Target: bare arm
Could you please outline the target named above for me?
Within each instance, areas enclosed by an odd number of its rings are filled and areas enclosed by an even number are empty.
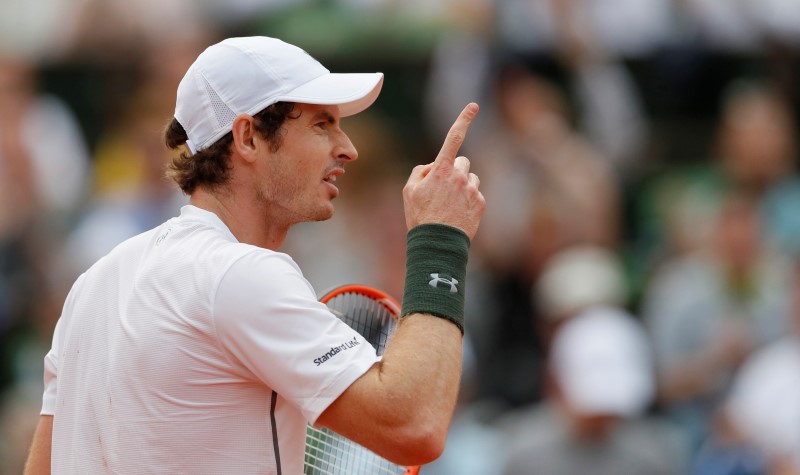
[[[49,415],[41,415],[37,426],[29,455],[25,467],[24,475],[49,475],[51,472],[51,448],[53,424],[54,417]]]
[[[382,360],[355,382],[322,414],[317,422],[369,448],[380,455],[397,463],[409,465],[430,462],[441,454],[457,400],[462,362],[462,334],[458,327],[450,321],[427,314],[414,313],[403,318],[389,344]],[[449,132],[441,151],[434,163],[414,168],[404,190],[406,221],[409,229],[421,224],[438,223],[456,227],[472,239],[476,233],[486,202],[478,189],[479,179],[469,172],[469,159],[455,156],[478,109],[476,104],[470,104],[463,111]]]
[[[394,462],[407,465],[427,463],[438,457],[443,449],[445,438],[455,406],[461,370],[461,332],[452,322],[436,317],[418,314],[403,318],[381,362],[375,365],[344,392],[319,418],[318,424],[328,427]]]

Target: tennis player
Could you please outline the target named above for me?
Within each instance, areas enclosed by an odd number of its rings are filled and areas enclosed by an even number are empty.
[[[456,120],[434,162],[414,168],[403,191],[408,232],[407,269],[401,321],[383,357],[379,359],[369,343],[330,313],[290,257],[278,251],[290,227],[298,222],[328,220],[334,213],[333,201],[339,193],[335,183],[358,153],[340,126],[340,118],[362,112],[379,96],[383,74],[333,74],[301,49],[270,37],[230,38],[203,51],[178,86],[175,117],[164,133],[167,145],[184,150],[170,165],[168,173],[191,198],[178,217],[121,244],[78,278],[66,300],[45,364],[43,408],[26,469],[26,474],[302,474],[306,422],[332,429],[398,464],[424,464],[440,455],[457,397],[461,365],[465,269],[469,242],[476,232],[485,203],[467,159],[456,154],[479,107],[470,103]]]

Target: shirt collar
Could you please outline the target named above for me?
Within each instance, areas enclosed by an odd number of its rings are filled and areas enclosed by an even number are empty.
[[[219,217],[219,216],[212,212],[193,205],[185,205],[181,208],[180,219],[184,221],[191,221],[200,222],[210,226],[218,230],[235,242],[239,242],[223,221]]]

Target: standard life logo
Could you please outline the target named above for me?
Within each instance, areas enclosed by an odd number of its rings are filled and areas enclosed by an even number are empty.
[[[449,285],[449,289],[450,293],[457,293],[458,291],[457,284],[459,283],[457,279],[451,278],[440,277],[438,273],[431,273],[430,276],[433,279],[429,281],[429,285],[434,288],[438,288],[440,283],[444,284],[445,286]]]
[[[334,356],[339,353],[354,347],[358,346],[360,343],[356,336],[353,339],[342,344],[331,348],[328,352],[321,356],[313,360],[316,366],[318,366],[327,361]]]

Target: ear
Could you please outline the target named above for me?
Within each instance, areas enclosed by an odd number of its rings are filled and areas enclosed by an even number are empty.
[[[232,127],[233,142],[232,146],[237,155],[241,156],[245,161],[252,162],[256,160],[258,143],[256,139],[257,131],[255,127],[254,118],[246,114],[241,114],[235,118]]]

